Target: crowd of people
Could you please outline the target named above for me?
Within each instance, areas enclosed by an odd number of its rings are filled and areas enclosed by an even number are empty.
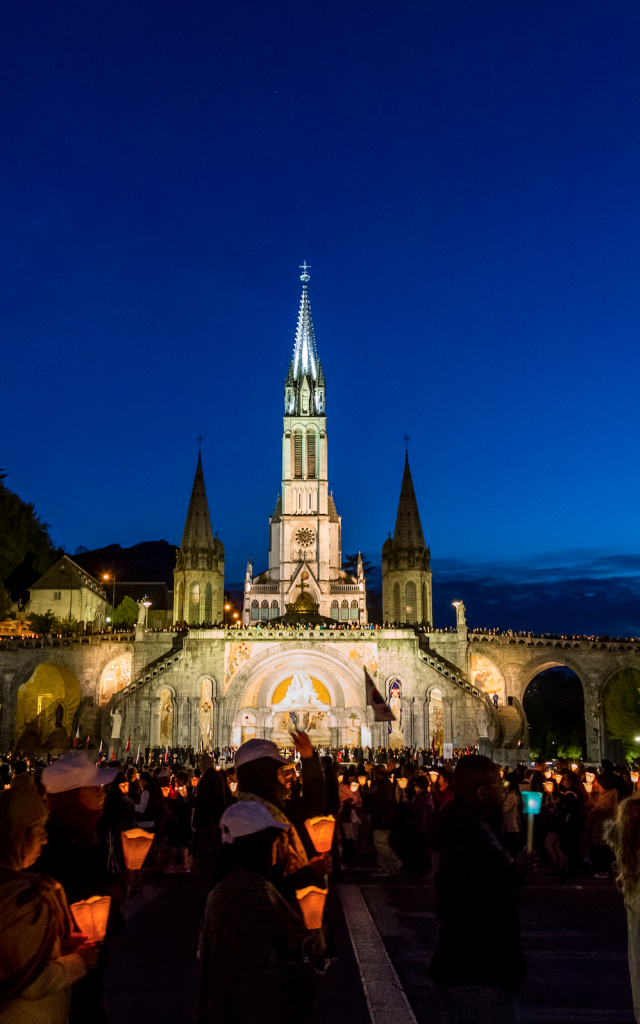
[[[563,761],[505,768],[473,753],[444,764],[424,751],[356,748],[314,750],[307,734],[293,735],[291,750],[280,751],[272,741],[255,738],[233,748],[199,753],[183,747],[156,759],[148,748],[144,764],[109,762],[96,765],[88,753],[69,753],[45,766],[14,760],[0,764],[0,1024],[63,1024],[102,1019],[101,989],[111,941],[125,927],[120,907],[140,876],[127,870],[122,835],[132,829],[143,829],[151,844],[144,863],[145,873],[194,875],[208,893],[201,917],[199,1024],[274,1024],[309,1019],[318,977],[328,971],[334,953],[328,922],[306,927],[300,893],[326,889],[356,868],[387,877],[402,872],[434,878],[441,927],[430,970],[446,1021],[515,1021],[524,965],[517,920],[517,892],[533,865],[571,883],[581,876],[618,877],[628,906],[632,981],[640,994],[640,820],[636,770],[604,761],[599,768]],[[94,896],[112,896],[105,940],[97,945],[79,931],[69,906]],[[336,823],[330,848],[318,853],[309,822],[317,816],[332,816]],[[541,810],[535,821],[532,852],[527,846],[523,796],[528,790],[541,794]],[[464,922],[483,921],[483,943]]]

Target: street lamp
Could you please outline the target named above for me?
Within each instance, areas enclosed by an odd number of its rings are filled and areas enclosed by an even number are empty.
[[[115,589],[116,577],[115,573],[112,573],[111,576],[108,574],[103,574],[103,579],[106,581],[112,578],[113,582],[112,597],[112,608],[115,613]]]
[[[227,625],[226,624],[226,612],[231,609],[229,608],[232,606],[228,603],[224,603],[223,620],[223,626]]]

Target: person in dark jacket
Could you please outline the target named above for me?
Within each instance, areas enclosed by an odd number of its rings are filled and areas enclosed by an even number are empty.
[[[212,881],[215,861],[220,849],[219,820],[231,801],[231,795],[222,772],[215,769],[214,763],[210,755],[204,753],[198,762],[201,774],[196,790],[193,824],[195,832],[194,854],[198,862],[200,870],[205,877]]]
[[[200,949],[201,967],[198,1001],[198,1024],[292,1024],[309,1024],[315,993],[313,971],[303,958],[304,926],[297,909],[293,909],[269,880],[272,869],[273,844],[292,827],[273,818],[264,804],[253,801],[242,801],[226,809],[220,821],[223,849],[217,865],[220,879],[208,896],[204,917]]]
[[[531,858],[526,849],[514,861],[501,844],[504,790],[498,766],[484,756],[466,756],[459,762],[454,775],[454,798],[437,817],[432,831],[431,846],[440,854],[435,885],[440,926],[438,940],[430,965],[430,978],[436,984],[445,1024],[516,1024],[518,1019],[517,994],[525,975],[525,964],[521,947],[517,903],[517,890]]]

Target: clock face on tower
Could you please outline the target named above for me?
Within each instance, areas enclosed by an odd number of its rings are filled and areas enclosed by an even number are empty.
[[[313,543],[315,539],[315,533],[313,529],[305,527],[298,529],[295,535],[295,542],[299,545],[305,547],[310,547]]]

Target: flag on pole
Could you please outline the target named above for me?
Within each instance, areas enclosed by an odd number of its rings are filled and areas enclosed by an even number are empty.
[[[90,737],[90,732],[87,736],[86,744],[86,748],[89,749]]]
[[[100,743],[98,757],[98,763],[101,763],[103,758],[102,744],[102,740]]]
[[[131,747],[130,746],[130,734],[128,737],[126,748],[126,752],[130,752]]]
[[[164,759],[166,764],[168,762],[169,750],[169,748],[167,744],[165,747],[165,755]]]
[[[136,759],[136,765],[138,764],[140,756],[140,747],[138,744]]]
[[[80,735],[79,724],[74,738],[73,746],[74,750],[77,746],[78,740]]]
[[[110,760],[113,761],[115,760],[115,748],[113,744],[112,747],[111,756]]]
[[[372,706],[374,710],[374,718],[376,722],[392,722],[397,720],[393,712],[374,684],[367,670],[364,669],[366,689],[366,702],[368,706]]]

